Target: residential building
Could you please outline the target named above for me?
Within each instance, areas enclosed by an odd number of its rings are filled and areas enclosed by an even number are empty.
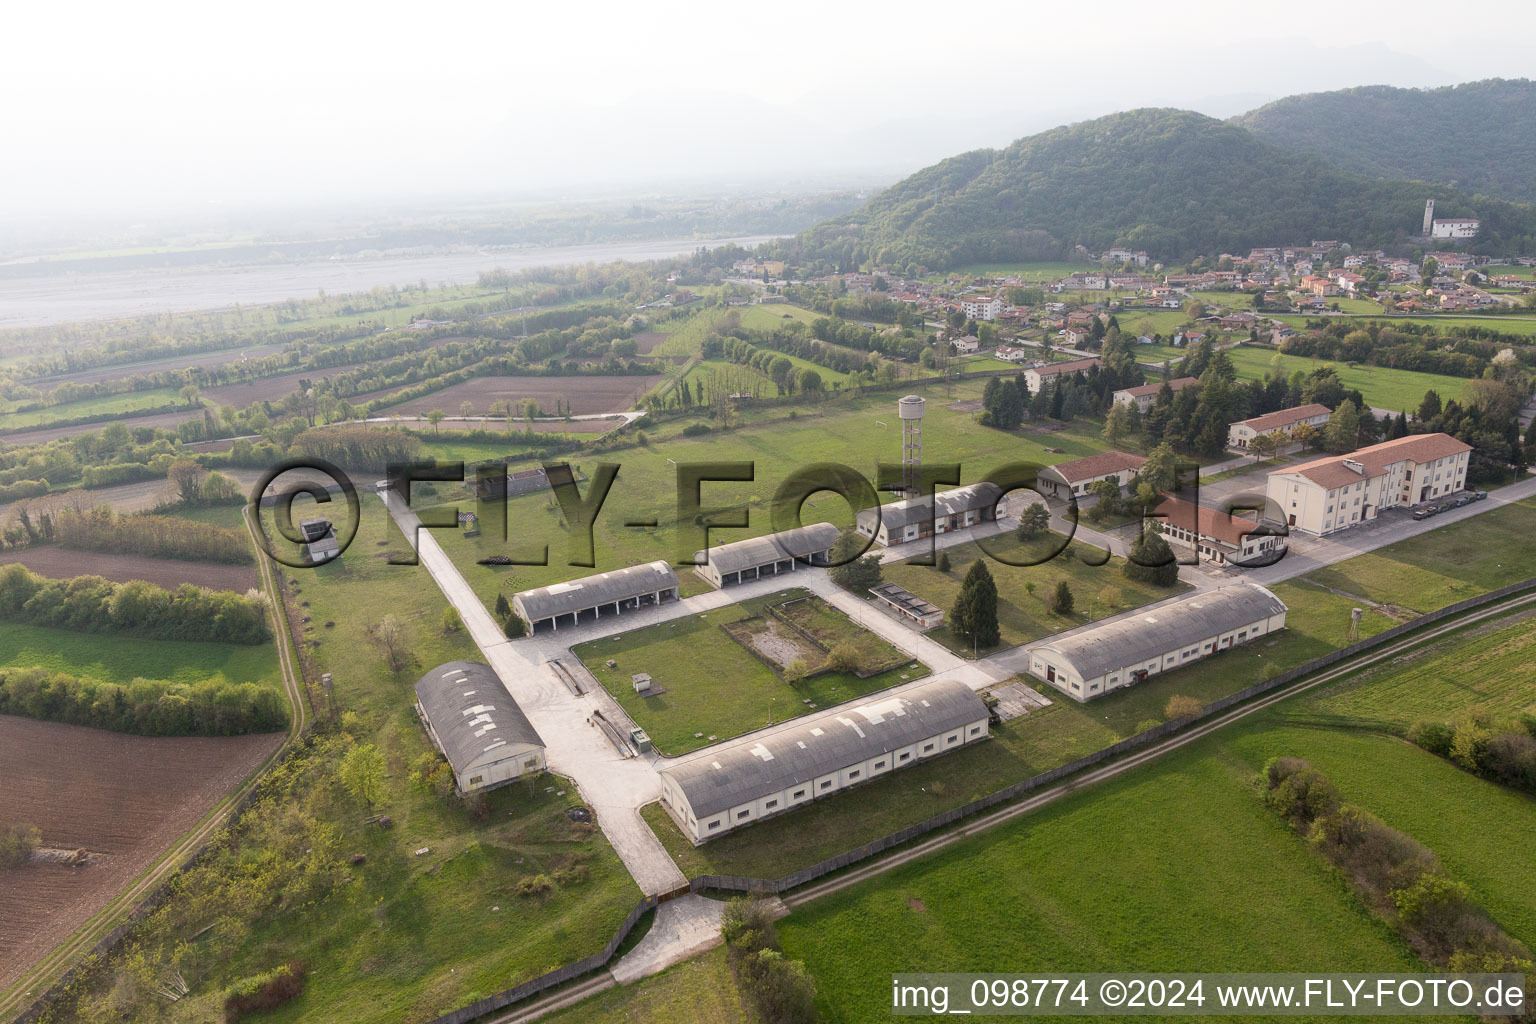
[[[1445,497],[1464,489],[1471,446],[1443,433],[1412,435],[1360,449],[1348,455],[1332,456],[1268,473],[1267,494],[1271,509],[1277,509],[1290,527],[1321,536],[1376,519],[1382,509],[1427,502]]]
[[[967,319],[989,321],[995,320],[1002,310],[1004,305],[1001,299],[990,296],[966,296],[958,300],[961,309]]]
[[[1144,414],[1156,400],[1164,382],[1155,382],[1139,386],[1118,390],[1112,394],[1112,401],[1117,404],[1122,403],[1133,404]],[[1190,377],[1174,378],[1166,382],[1175,394],[1192,385],[1198,385],[1198,378]]]
[[[1043,383],[1047,380],[1063,374],[1070,375],[1079,372],[1085,372],[1101,365],[1101,360],[1096,357],[1087,358],[1049,364],[1039,367],[1028,368],[1023,372],[1031,394],[1038,394]]]
[[[1246,451],[1254,438],[1260,435],[1281,435],[1304,423],[1319,428],[1326,426],[1332,412],[1325,406],[1317,402],[1277,411],[1233,423],[1229,427],[1228,448]]]

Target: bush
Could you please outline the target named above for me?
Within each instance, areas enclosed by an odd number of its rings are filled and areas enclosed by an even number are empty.
[[[1437,756],[1448,757],[1455,732],[1448,724],[1441,722],[1421,722],[1416,724],[1409,730],[1408,738],[1419,747]]]
[[[247,1014],[274,1010],[295,998],[304,990],[308,972],[302,962],[295,960],[273,971],[242,980],[226,989],[224,1011],[225,1024],[234,1024]]]
[[[41,835],[37,826],[21,823],[16,823],[0,829],[0,867],[18,867],[27,863],[41,842]]]
[[[1170,698],[1165,707],[1165,717],[1169,720],[1190,716],[1197,716],[1203,709],[1203,705],[1195,698],[1182,695],[1175,695]]]
[[[1501,784],[1536,792],[1536,740],[1523,733],[1508,732],[1497,734],[1488,739],[1483,752],[1480,767],[1481,772],[1492,780]]]
[[[289,724],[287,703],[276,690],[250,683],[229,683],[218,678],[191,684],[137,678],[125,685],[33,668],[0,668],[0,713],[146,736],[225,736],[281,731]]]
[[[694,437],[709,433],[711,429],[708,425],[700,422],[695,422],[683,428],[682,435],[686,437]]]
[[[860,667],[860,657],[857,649],[850,641],[843,641],[833,646],[827,656],[827,664],[836,671],[847,672],[856,672]]]

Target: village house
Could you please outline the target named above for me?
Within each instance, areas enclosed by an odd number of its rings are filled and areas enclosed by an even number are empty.
[[[1044,382],[1063,374],[1070,375],[1077,372],[1085,372],[1101,365],[1101,360],[1096,357],[1091,357],[1025,369],[1024,375],[1031,394],[1038,394]]]
[[[1246,450],[1258,435],[1282,435],[1303,423],[1320,428],[1328,422],[1331,412],[1324,404],[1313,403],[1277,411],[1233,423],[1229,427],[1228,448]]]
[[[1123,403],[1134,404],[1140,412],[1145,413],[1155,401],[1162,388],[1164,382],[1156,382],[1120,390],[1113,393],[1112,402],[1116,404]],[[1192,385],[1198,385],[1198,379],[1193,377],[1183,377],[1170,380],[1166,382],[1175,394]]]

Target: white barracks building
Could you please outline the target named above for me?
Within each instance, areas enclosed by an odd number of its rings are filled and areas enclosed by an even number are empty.
[[[1316,535],[1329,534],[1376,518],[1382,509],[1423,503],[1447,496],[1464,489],[1471,446],[1442,433],[1407,436],[1358,450],[1350,454],[1321,459],[1269,473],[1267,491],[1271,510],[1278,508],[1290,527]]]

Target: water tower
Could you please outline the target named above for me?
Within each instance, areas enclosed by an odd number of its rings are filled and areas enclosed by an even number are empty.
[[[924,398],[909,394],[898,401],[898,414],[902,430],[902,449],[903,487],[907,498],[917,498],[921,492],[921,439],[925,402]]]

